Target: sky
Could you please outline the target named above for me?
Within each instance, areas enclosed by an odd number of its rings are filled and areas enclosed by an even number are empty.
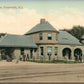
[[[0,33],[4,33],[17,34],[23,35],[24,34],[31,29],[31,28],[40,23],[40,19],[43,18],[45,18],[52,26],[58,30],[63,29],[70,29],[74,26],[79,26],[77,25],[84,26],[84,1],[60,1],[62,0],[58,1],[46,1],[48,0],[44,1],[40,1],[38,0],[36,1],[1,1],[0,4]]]

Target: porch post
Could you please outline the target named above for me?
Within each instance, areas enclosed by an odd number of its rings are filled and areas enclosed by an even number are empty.
[[[74,52],[74,48],[71,53],[71,60],[74,61],[75,61]]]
[[[35,53],[33,48],[33,58],[32,56],[33,60],[34,62],[35,60]]]

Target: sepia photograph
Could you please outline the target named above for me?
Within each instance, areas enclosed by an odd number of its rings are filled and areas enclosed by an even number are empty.
[[[84,83],[84,1],[82,0],[0,0],[0,83]]]

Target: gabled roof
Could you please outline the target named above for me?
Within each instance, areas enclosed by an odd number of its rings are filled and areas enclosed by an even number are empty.
[[[57,30],[47,21],[44,22],[39,24],[38,24],[26,33],[26,34],[37,33],[35,32],[46,31],[53,31],[57,32]]]
[[[37,48],[37,46],[30,36],[21,35],[17,35],[7,34],[5,36],[0,39],[0,47],[24,47],[33,48]]]
[[[71,44],[78,45],[82,45],[77,38],[76,38],[70,34],[66,31],[59,31],[59,43],[62,44]]]

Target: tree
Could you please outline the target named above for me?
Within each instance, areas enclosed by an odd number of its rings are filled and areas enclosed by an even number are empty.
[[[6,34],[4,33],[0,33],[0,38]]]

